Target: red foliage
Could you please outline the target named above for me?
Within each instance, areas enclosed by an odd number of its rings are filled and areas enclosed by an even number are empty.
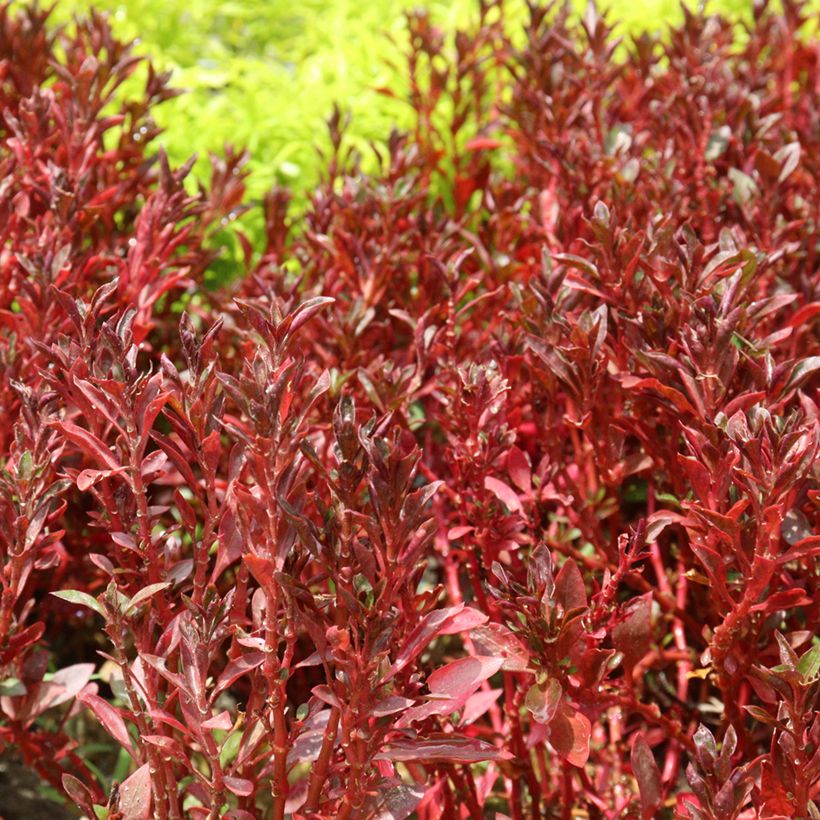
[[[243,280],[214,292],[201,290],[214,234],[242,208],[242,156],[216,161],[211,188],[192,197],[152,143],[151,108],[172,93],[150,69],[144,97],[120,103],[114,93],[137,63],[96,15],[70,35],[50,32],[39,10],[0,11],[0,93],[2,97],[0,304],[0,745],[13,747],[86,813],[107,804],[110,818],[312,818],[589,817],[773,818],[815,816],[820,787],[818,370],[820,175],[820,47],[800,36],[801,7],[788,1],[782,16],[760,7],[741,47],[726,20],[690,16],[663,41],[642,36],[618,59],[610,29],[591,11],[575,29],[561,9],[534,8],[525,29],[511,37],[486,3],[476,32],[459,34],[453,55],[424,16],[411,16],[410,99],[419,116],[413,134],[391,136],[381,173],[365,177],[345,147],[338,113],[330,120],[334,151],[299,231],[288,236],[284,192],[267,197],[265,253]],[[124,783],[99,782],[77,746],[91,715],[134,762]]]

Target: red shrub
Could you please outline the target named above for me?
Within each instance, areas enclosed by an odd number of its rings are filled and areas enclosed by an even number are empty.
[[[145,153],[154,135],[149,109],[170,93],[150,70],[144,99],[116,105],[114,91],[137,65],[96,16],[71,36],[48,33],[40,12],[2,13],[3,172],[0,331],[0,556],[1,744],[13,746],[87,813],[107,803],[109,817],[297,818],[600,817],[763,818],[815,816],[820,783],[818,534],[818,247],[820,130],[818,44],[799,37],[800,7],[788,2],[782,16],[760,8],[743,46],[735,47],[729,22],[690,16],[663,41],[643,36],[619,60],[610,30],[591,12],[573,29],[564,11],[534,8],[525,31],[509,34],[486,3],[477,32],[457,36],[453,58],[424,16],[411,17],[411,101],[420,117],[412,135],[392,135],[380,174],[366,177],[346,151],[338,113],[330,120],[335,151],[299,230],[287,235],[286,194],[274,191],[266,202],[267,246],[250,277],[214,293],[196,292],[213,258],[208,238],[242,207],[242,156],[216,161],[211,189],[192,198],[162,156]],[[132,762],[125,783],[112,782],[114,759],[91,760],[77,744],[94,729],[90,714]]]

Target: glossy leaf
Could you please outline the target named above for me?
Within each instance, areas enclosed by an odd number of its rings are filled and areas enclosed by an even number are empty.
[[[450,762],[467,763],[491,760],[508,759],[512,755],[481,740],[452,735],[440,739],[432,738],[421,740],[396,740],[386,745],[374,759],[401,762],[421,761],[426,762]]]
[[[643,818],[652,818],[660,805],[663,797],[660,772],[651,749],[643,735],[638,733],[633,742],[631,752],[631,765],[639,786]]]
[[[119,787],[119,810],[122,814],[123,820],[149,820],[152,814],[152,800],[151,777],[148,764],[144,764],[125,780]]]

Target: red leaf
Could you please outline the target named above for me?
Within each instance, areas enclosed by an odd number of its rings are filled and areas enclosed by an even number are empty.
[[[554,678],[550,678],[543,687],[537,684],[530,687],[525,698],[525,706],[531,713],[536,721],[545,725],[550,723],[556,714],[562,695],[562,688],[560,682]]]
[[[711,489],[711,477],[708,471],[700,462],[693,458],[678,455],[677,460],[689,479],[695,492],[697,498],[704,500],[708,499]]]
[[[491,476],[487,476],[484,480],[484,487],[495,495],[510,511],[517,512],[521,512],[523,508],[518,495],[511,487],[504,482]]]
[[[454,623],[456,618],[465,608],[463,604],[459,604],[453,607],[435,610],[424,617],[410,633],[385,679],[389,679],[414,659],[430,642],[437,635],[442,634]],[[481,615],[485,622],[488,617]],[[473,624],[469,629],[477,625]]]
[[[382,796],[382,800],[372,820],[406,820],[415,810],[421,801],[426,791],[426,787],[416,784],[407,785],[403,784],[386,790]]]
[[[117,709],[102,698],[94,694],[86,692],[81,692],[77,695],[77,699],[91,710],[111,736],[124,748],[134,755],[130,737],[127,730],[125,722]]]
[[[75,777],[69,774],[62,774],[62,784],[66,793],[71,800],[86,812],[93,812],[93,796],[89,789],[80,781]]]
[[[613,643],[616,649],[622,653],[625,667],[630,670],[650,649],[651,629],[651,611],[652,593],[646,593],[629,603],[625,619],[612,630]]]
[[[324,307],[335,302],[335,298],[317,296],[307,300],[296,308],[292,314],[292,320],[289,330],[290,334],[294,332],[307,322]]]
[[[501,147],[502,143],[497,139],[486,137],[477,137],[470,140],[466,143],[465,148],[468,151],[479,151],[495,149]]]
[[[146,653],[141,653],[142,660],[157,672],[174,687],[182,693],[187,694],[192,700],[196,694],[191,691],[184,678],[180,675],[168,669],[164,658]]]
[[[83,492],[87,491],[89,488],[102,479],[121,474],[126,470],[122,467],[115,470],[100,470],[86,469],[80,472],[77,477],[76,482],[78,489]]]
[[[562,703],[549,725],[548,737],[551,744],[559,754],[567,760],[572,766],[583,767],[589,756],[589,743],[591,732],[591,723],[581,712],[575,712],[567,703]]]
[[[149,768],[149,764],[146,763],[138,769],[122,783],[119,789],[119,810],[122,814],[122,820],[150,820],[152,804],[151,779]]]
[[[503,659],[494,657],[470,657],[458,660],[436,670],[428,678],[428,686],[431,692],[441,695],[446,695],[456,700],[464,700],[477,689],[479,685],[497,672],[503,666]]]
[[[205,729],[214,729],[226,731],[231,729],[233,725],[233,722],[228,711],[225,710],[203,722],[200,726]]]
[[[88,663],[69,666],[57,671],[48,682],[44,683],[39,691],[36,703],[31,705],[30,712],[32,716],[37,715],[49,708],[65,703],[75,697],[86,685],[94,672],[95,664]]]
[[[257,582],[264,588],[269,587],[273,581],[273,577],[275,570],[275,564],[270,560],[251,553],[243,555],[243,561]]]
[[[507,467],[509,475],[515,486],[525,493],[530,493],[532,490],[532,477],[530,463],[525,453],[516,446],[512,446],[507,455]]]
[[[471,633],[471,637],[475,650],[480,655],[504,658],[503,670],[511,671],[525,671],[529,668],[530,656],[529,650],[516,636],[512,631],[502,624],[491,623],[474,628]]]
[[[662,384],[658,379],[652,378],[638,378],[634,376],[625,376],[620,379],[623,386],[626,390],[649,391],[655,391],[668,400],[674,405],[675,409],[683,413],[698,417],[698,413],[685,396],[677,390],[667,385]]]
[[[157,747],[165,753],[171,755],[184,764],[188,761],[188,757],[181,743],[173,737],[158,735],[149,735],[140,735],[140,741]]]
[[[152,719],[161,723],[171,726],[186,735],[189,733],[189,729],[174,717],[163,710],[159,709],[150,709],[148,713]]]
[[[762,602],[751,607],[750,611],[770,613],[780,610],[786,610],[798,607],[812,605],[813,599],[806,594],[805,590],[798,588],[783,590],[775,593]]]
[[[695,817],[703,817],[699,814],[693,814],[692,811],[697,811],[700,807],[700,801],[693,792],[681,792],[676,797],[676,818],[680,817],[684,820],[691,820]]]
[[[488,690],[480,690],[471,695],[465,702],[459,725],[464,726],[469,725],[486,713],[489,708],[497,701],[503,689],[490,689]]]
[[[341,703],[328,685],[323,684],[315,686],[311,689],[311,693],[318,699],[324,703],[333,707],[341,708]]]
[[[377,702],[371,710],[371,714],[375,717],[381,717],[396,713],[407,709],[413,706],[414,701],[408,698],[396,695],[391,695]]]
[[[461,611],[452,616],[445,621],[438,633],[440,635],[447,635],[456,634],[474,629],[487,621],[487,615],[474,608],[468,607],[464,607]]]
[[[480,740],[452,735],[447,735],[440,738],[421,740],[396,740],[385,745],[380,753],[375,756],[374,760],[390,760],[396,762],[418,761],[433,762],[460,762],[469,763],[490,760],[509,759],[513,756],[506,751]]]
[[[218,679],[210,698],[212,703],[219,693],[233,684],[238,678],[261,665],[265,657],[263,652],[250,652],[231,662],[227,665]]]
[[[781,815],[787,817],[793,817],[795,808],[788,796],[782,777],[775,772],[771,763],[767,761],[763,765],[761,781],[760,796],[761,802],[767,816]]]
[[[247,797],[254,793],[254,785],[252,781],[244,778],[229,776],[225,776],[224,779],[225,784],[230,791],[239,796]]]
[[[431,694],[436,699],[407,710],[395,723],[396,728],[406,728],[416,721],[421,721],[436,715],[445,715],[460,710],[482,683],[498,671],[504,663],[502,658],[471,657],[458,660],[438,669],[429,676],[428,684]]]
[[[793,547],[782,554],[778,559],[778,563],[787,563],[792,561],[810,557],[820,554],[820,536],[810,536],[795,543]]]
[[[226,568],[242,557],[243,549],[242,537],[236,524],[234,513],[229,507],[223,515],[219,524],[217,560],[211,579],[216,580]],[[245,555],[245,563],[256,578],[255,570],[259,570],[261,574],[265,572],[262,567],[254,567],[251,562],[255,560],[261,562],[265,560],[254,555]],[[271,565],[271,575],[273,570]]]
[[[686,522],[686,517],[676,513],[666,510],[660,510],[649,517],[647,521],[646,538],[647,542],[655,542],[666,527],[676,523],[680,524]]]
[[[8,646],[8,650],[0,656],[1,663],[6,663],[9,658],[40,640],[45,630],[45,623],[38,621],[7,638]]]
[[[555,585],[554,598],[563,608],[565,612],[587,606],[587,595],[582,575],[577,564],[569,557],[562,566],[555,579]]]
[[[53,423],[65,436],[104,468],[115,471],[119,470],[121,466],[107,447],[98,438],[88,431],[68,421],[62,421]]]
[[[655,816],[655,812],[663,798],[660,772],[650,747],[642,733],[635,735],[631,751],[631,763],[639,788],[644,820],[650,820]]]

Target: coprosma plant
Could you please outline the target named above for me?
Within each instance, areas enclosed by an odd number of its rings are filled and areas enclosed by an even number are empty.
[[[559,818],[674,817],[718,819],[816,817],[820,777],[818,534],[818,256],[820,129],[818,43],[801,35],[802,8],[789,0],[780,14],[759,6],[740,46],[728,21],[691,15],[662,39],[642,35],[616,60],[612,32],[592,8],[576,28],[561,7],[532,7],[524,30],[507,30],[500,3],[481,2],[478,29],[457,35],[453,52],[423,14],[409,17],[408,73],[418,128],[390,138],[377,175],[362,175],[334,116],[326,174],[300,224],[289,229],[286,192],[273,190],[264,203],[268,245],[258,261],[240,233],[249,275],[218,292],[201,287],[212,258],[209,239],[244,207],[243,156],[215,160],[211,185],[192,196],[154,143],[151,109],[172,93],[151,70],[141,98],[116,95],[136,61],[95,14],[69,34],[51,29],[37,8],[0,9],[0,232],[0,745],[19,754],[85,815],[112,818]]]

